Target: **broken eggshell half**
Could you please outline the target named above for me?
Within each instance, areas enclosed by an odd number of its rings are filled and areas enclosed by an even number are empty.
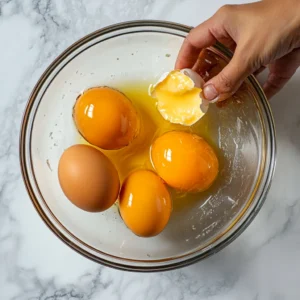
[[[164,119],[172,123],[187,126],[193,125],[203,117],[207,111],[210,103],[204,99],[202,92],[202,88],[205,82],[200,75],[191,69],[184,69],[180,70],[174,70],[163,74],[160,78],[157,83],[153,85],[151,84],[148,91],[150,96],[157,99],[156,107]]]

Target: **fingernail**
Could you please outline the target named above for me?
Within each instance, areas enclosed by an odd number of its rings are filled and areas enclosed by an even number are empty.
[[[210,101],[216,100],[216,99],[219,95],[217,91],[213,85],[214,84],[208,84],[208,85],[204,87],[203,92],[205,99],[209,100]]]

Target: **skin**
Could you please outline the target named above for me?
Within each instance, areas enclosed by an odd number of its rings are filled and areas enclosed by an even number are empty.
[[[204,84],[204,95],[207,100],[221,101],[232,95],[240,86],[247,76],[253,73],[257,74],[267,67],[269,71],[268,77],[263,86],[266,95],[269,99],[278,92],[289,80],[293,76],[300,64],[300,0],[265,0],[263,1],[249,4],[239,5],[227,5],[222,7],[210,18],[203,23],[191,30],[184,42],[178,55],[175,67],[177,69],[190,68],[194,68],[201,50],[214,44],[218,41],[222,43],[234,52],[231,62],[216,76]]]

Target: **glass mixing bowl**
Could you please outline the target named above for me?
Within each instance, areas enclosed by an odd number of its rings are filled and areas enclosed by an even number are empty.
[[[90,87],[102,85],[117,87],[124,81],[132,81],[155,82],[160,75],[173,68],[177,54],[183,40],[191,28],[175,23],[152,21],[138,21],[119,24],[99,30],[83,38],[71,46],[54,61],[40,78],[31,95],[26,108],[22,124],[20,140],[20,158],[23,178],[30,197],[37,211],[43,220],[56,235],[69,246],[86,257],[105,265],[125,270],[146,271],[160,271],[185,266],[215,253],[230,243],[248,226],[262,206],[270,185],[275,165],[275,140],[274,125],[269,105],[259,85],[253,76],[249,77],[234,98],[219,105],[211,105],[207,114],[205,123],[209,130],[208,138],[211,144],[219,149],[220,173],[214,186],[194,201],[175,203],[170,222],[161,234],[152,238],[140,238],[131,233],[121,220],[116,206],[102,213],[91,214],[78,209],[66,199],[59,185],[57,173],[59,157],[67,147],[79,141],[79,135],[74,126],[72,118],[72,108],[76,98],[80,92]],[[208,57],[201,61],[211,66],[203,76],[210,76],[230,59],[230,51],[218,44],[207,52]]]

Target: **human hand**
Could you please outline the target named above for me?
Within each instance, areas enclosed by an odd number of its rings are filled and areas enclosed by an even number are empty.
[[[265,1],[241,5],[227,5],[218,10],[216,14],[209,19],[192,30],[184,41],[178,56],[175,67],[176,69],[193,68],[199,56],[201,50],[212,45],[217,41],[222,43],[234,52],[233,58],[225,68],[216,76],[205,83],[203,91],[204,95],[207,100],[216,100],[220,101],[225,99],[232,95],[240,86],[247,76],[268,66],[269,70],[269,74],[267,79],[263,86],[265,93],[269,99],[280,90],[294,74],[300,65],[300,0],[265,0]]]

